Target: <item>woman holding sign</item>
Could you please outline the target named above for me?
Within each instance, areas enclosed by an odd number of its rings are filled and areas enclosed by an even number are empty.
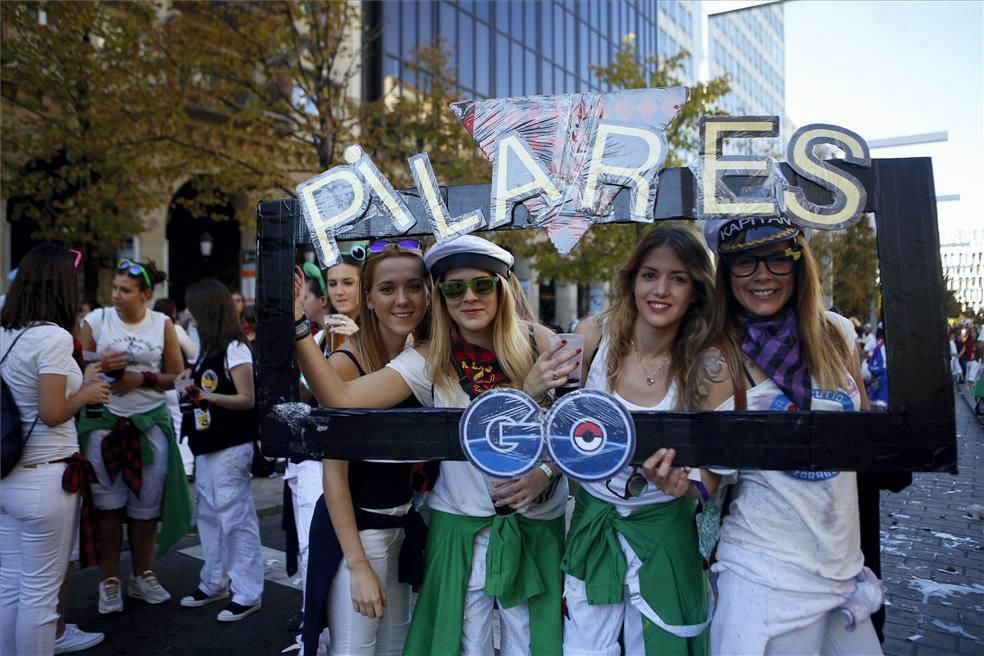
[[[639,467],[626,467],[611,480],[580,484],[562,567],[565,572],[564,653],[570,655],[617,654],[620,632],[627,654],[707,654],[708,588],[694,522],[697,499],[716,489],[719,476],[698,470],[679,481],[683,488],[665,493],[647,482]],[[577,331],[585,336],[585,354],[591,363],[583,387],[612,393],[629,411],[668,411],[681,409],[687,395],[686,365],[695,359],[707,335],[714,274],[708,254],[698,235],[689,228],[659,224],[640,242],[619,271],[614,284],[612,305],[605,313],[582,322]],[[527,390],[534,396],[555,384],[551,370],[537,380],[528,379]]]
[[[404,652],[409,655],[492,654],[492,605],[497,598],[501,614],[501,654],[556,654],[561,641],[561,578],[558,566],[562,553],[567,484],[547,463],[516,480],[487,482],[480,472],[468,462],[442,462],[438,481],[430,496],[431,512],[424,578]],[[414,396],[423,406],[464,407],[479,393],[499,387],[521,387],[540,351],[548,359],[554,353],[547,349],[549,330],[518,319],[510,278],[513,256],[485,239],[468,235],[431,247],[424,260],[441,292],[433,301],[430,342],[407,349],[381,370],[346,383],[320,356],[315,346],[300,338],[297,357],[318,401],[328,406],[390,408]],[[557,370],[559,378],[573,369],[574,362]],[[295,275],[295,291],[300,293],[303,281]]]
[[[865,567],[860,546],[856,474],[852,472],[740,470],[721,533],[713,570],[717,575],[718,603],[711,631],[711,653],[772,654],[830,653],[881,654],[881,649],[868,616],[882,604],[881,584]],[[705,410],[769,410],[854,411],[868,408],[854,351],[854,331],[848,319],[822,309],[818,266],[801,231],[785,217],[743,218],[709,223],[705,229],[709,244],[719,255],[710,333],[713,344],[694,365],[691,403]],[[646,464],[648,475],[664,480],[682,477],[665,453],[656,453]]]
[[[411,508],[411,463],[322,460],[324,494],[315,508],[311,526],[304,626],[305,654],[316,654],[320,633],[328,623],[332,654],[364,653],[366,647],[378,656],[402,652],[410,620],[410,587],[407,583],[418,582],[423,571],[409,572],[406,558],[413,554],[419,564],[423,543],[422,522]],[[336,348],[327,360],[343,379],[352,380],[381,369],[410,343],[424,342],[429,325],[430,280],[424,264],[421,242],[411,239],[371,242],[362,274],[361,330]],[[409,398],[397,407],[420,407],[415,398]]]

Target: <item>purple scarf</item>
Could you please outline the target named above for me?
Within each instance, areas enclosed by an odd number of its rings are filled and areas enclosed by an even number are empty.
[[[801,410],[810,410],[811,404],[812,380],[807,364],[802,356],[800,347],[797,316],[793,308],[788,308],[784,315],[777,318],[765,319],[739,314],[739,322],[742,329],[741,349],[793,402]]]

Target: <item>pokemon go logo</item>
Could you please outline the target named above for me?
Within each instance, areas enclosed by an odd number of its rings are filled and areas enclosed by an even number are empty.
[[[541,421],[542,410],[529,396],[515,390],[500,389],[484,393],[474,400],[465,411],[459,425],[459,434],[463,450],[468,460],[483,473],[494,478],[515,478],[529,471],[541,461],[545,445],[555,464],[568,476],[583,481],[603,480],[611,477],[629,463],[635,451],[635,431],[631,416],[615,398],[601,391],[581,390],[567,395],[558,400]]]

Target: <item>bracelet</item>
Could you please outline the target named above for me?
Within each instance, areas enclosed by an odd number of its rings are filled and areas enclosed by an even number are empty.
[[[538,467],[547,477],[548,483],[553,482],[555,475],[550,467],[547,463],[541,463]]]
[[[305,314],[303,314],[299,319],[295,320],[294,325],[295,329],[302,325],[308,325],[309,321]]]
[[[295,334],[295,340],[300,341],[310,336],[311,335],[310,324],[306,318],[302,318],[299,322],[295,322],[294,326]]]
[[[364,556],[355,560],[350,562],[346,560],[347,566],[351,569],[356,565],[360,564],[362,562],[368,562],[368,558]]]
[[[700,493],[702,502],[706,503],[710,500],[710,495],[707,489],[701,481],[693,481],[692,479],[691,483],[695,488]]]
[[[156,373],[150,372],[142,372],[143,379],[142,386],[148,388],[153,388],[157,386],[158,382],[158,377]]]

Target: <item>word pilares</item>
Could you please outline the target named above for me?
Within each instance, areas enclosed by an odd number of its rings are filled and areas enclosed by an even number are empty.
[[[482,472],[495,479],[516,478],[529,471],[541,461],[545,447],[553,463],[571,478],[583,481],[605,480],[616,474],[631,460],[635,450],[635,428],[631,416],[614,397],[596,390],[582,390],[566,395],[557,401],[541,421],[542,409],[526,394],[512,389],[497,389],[480,395],[470,403],[459,424],[459,435],[463,451],[470,462]]]
[[[609,94],[576,94],[467,101],[451,107],[493,166],[488,218],[481,207],[451,216],[426,153],[415,154],[408,162],[429,228],[439,243],[474,231],[509,226],[516,203],[524,203],[533,224],[542,227],[560,254],[569,254],[592,225],[612,221],[614,197],[624,188],[630,192],[629,220],[652,223],[659,176],[667,155],[666,128],[686,102],[688,91],[682,87],[623,91]],[[708,117],[700,119],[701,155],[692,167],[698,189],[694,218],[718,218],[735,215],[768,216],[784,213],[805,226],[823,229],[845,228],[860,217],[867,197],[859,180],[820,159],[814,152],[819,144],[832,144],[846,151],[848,163],[870,166],[868,146],[860,136],[843,128],[822,124],[804,126],[793,135],[787,150],[788,165],[798,174],[833,193],[833,202],[821,206],[807,201],[803,190],[786,180],[772,157],[723,154],[724,139],[778,137],[779,117]],[[402,234],[419,223],[404,198],[387,180],[360,146],[349,146],[342,155],[346,163],[305,181],[297,187],[302,213],[323,267],[341,261],[335,240],[357,221],[369,220],[373,234]],[[734,176],[763,178],[753,196],[736,196],[723,181]]]

